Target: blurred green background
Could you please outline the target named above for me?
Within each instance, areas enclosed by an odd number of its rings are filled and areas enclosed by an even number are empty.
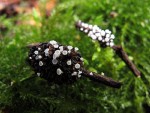
[[[40,15],[38,10],[34,9],[28,14],[22,13],[6,19],[6,15],[0,15],[0,25],[5,26],[6,30],[0,29],[0,113],[150,113],[150,58],[150,0],[57,0],[54,9],[50,11],[50,16],[47,17],[44,13],[45,9],[46,0],[39,0],[40,8]],[[114,89],[95,82],[83,77],[83,78],[72,85],[64,85],[60,86],[47,83],[47,81],[37,77],[33,79],[25,81],[24,80],[32,75],[33,72],[26,62],[28,51],[26,47],[29,44],[37,42],[47,42],[51,40],[55,40],[65,45],[71,45],[75,47],[78,47],[81,54],[84,58],[84,64],[87,69],[99,73],[104,72],[106,75],[122,82],[123,86],[119,89]],[[116,37],[115,44],[122,45],[125,50],[131,59],[142,73],[142,78],[136,78],[119,57],[115,54],[111,48],[101,49],[97,42],[92,42],[90,38],[76,30],[74,24],[78,19],[91,24],[96,24],[103,29],[109,28]],[[19,22],[21,21],[21,24],[15,24]],[[33,23],[35,24],[28,24]]]

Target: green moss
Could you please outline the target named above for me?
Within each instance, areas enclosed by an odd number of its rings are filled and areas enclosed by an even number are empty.
[[[7,19],[4,17],[0,17],[0,22],[9,29],[4,33],[0,32],[0,99],[0,108],[2,109],[8,105],[15,113],[49,113],[55,112],[58,113],[76,113],[80,112],[89,113],[144,113],[143,103],[150,107],[150,100],[149,96],[150,92],[149,88],[150,86],[150,51],[149,47],[150,43],[150,24],[149,19],[150,7],[149,9],[150,2],[145,0],[141,1],[135,0],[105,0],[101,1],[97,0],[76,0],[72,1],[68,0],[60,0],[48,19],[38,16],[34,9],[33,14],[34,20],[38,23],[42,23],[42,26],[28,26],[26,25],[14,26],[14,21],[19,19],[23,21],[28,19],[31,15],[20,15],[11,19]],[[25,60],[27,56],[28,50],[25,46],[31,43],[38,42],[46,42],[53,39],[65,45],[77,46],[85,60],[85,66],[87,69],[101,73],[102,72],[106,73],[107,75],[123,82],[123,85],[121,89],[113,89],[85,78],[70,86],[60,86],[49,84],[46,81],[39,78],[35,78],[24,82],[22,80],[31,76],[33,72],[26,63]],[[80,19],[91,24],[96,24],[100,26],[104,29],[109,28],[116,35],[115,43],[123,46],[138,68],[142,73],[142,78],[136,78],[122,61],[109,48],[105,49],[100,49],[98,43],[94,42],[94,43],[85,35],[76,30],[74,26],[75,21]],[[117,17],[113,18],[109,15],[112,11],[118,13]]]

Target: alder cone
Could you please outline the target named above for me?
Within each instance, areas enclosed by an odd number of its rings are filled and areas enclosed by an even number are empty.
[[[41,43],[37,45],[32,45],[34,46],[30,47],[29,55],[28,56],[27,61],[34,71],[36,75],[49,81],[50,82],[58,84],[62,84],[65,83],[69,84],[74,82],[81,77],[81,72],[82,74],[81,68],[83,67],[83,63],[82,58],[79,52],[77,51],[78,49],[71,46],[63,46],[59,44],[55,41],[50,41],[50,43]]]

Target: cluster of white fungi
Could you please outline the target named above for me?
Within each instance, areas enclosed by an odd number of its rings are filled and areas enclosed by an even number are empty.
[[[101,44],[106,47],[108,46],[111,47],[114,45],[113,39],[114,41],[115,37],[111,32],[110,30],[106,29],[107,30],[102,30],[101,28],[96,25],[92,25],[85,23],[81,21],[78,21],[76,26],[80,29],[79,30],[87,34],[88,34],[89,38],[90,36],[92,40],[98,40],[100,43]]]
[[[49,42],[49,46],[43,50],[43,49],[39,47],[35,49],[33,53],[35,55],[29,55],[29,60],[33,60],[33,59],[37,61],[35,62],[38,62],[39,67],[45,66],[44,65],[48,62],[44,62],[43,59],[48,58],[52,58],[51,61],[52,65],[57,66],[57,67],[56,71],[55,71],[57,75],[64,75],[62,74],[66,72],[62,71],[66,69],[61,69],[64,68],[61,63],[63,62],[59,60],[63,59],[59,57],[63,57],[65,59],[65,63],[66,65],[71,67],[73,71],[72,70],[71,76],[77,76],[79,79],[81,76],[82,72],[80,68],[81,68],[80,62],[83,62],[83,58],[81,56],[80,59],[79,64],[78,62],[74,63],[73,62],[71,58],[72,57],[67,57],[70,56],[74,53],[72,52],[76,53],[79,49],[77,47],[73,48],[72,46],[65,46],[65,47],[61,45],[60,45],[55,41],[53,40]],[[37,76],[39,76],[42,74],[39,72],[37,72]],[[52,47],[54,49],[51,49]],[[63,63],[64,65],[64,60]],[[51,48],[49,48],[50,46]]]

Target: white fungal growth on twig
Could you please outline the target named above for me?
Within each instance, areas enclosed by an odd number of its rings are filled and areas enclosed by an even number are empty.
[[[114,42],[112,41],[116,38],[115,37],[111,32],[110,30],[106,29],[107,30],[102,30],[101,28],[96,25],[92,25],[85,23],[81,21],[78,21],[76,25],[79,30],[85,33],[90,37],[91,37],[92,40],[98,40],[103,47],[109,47],[107,46],[111,47],[114,46]]]
[[[82,73],[81,68],[83,63],[83,59],[80,55],[78,51],[79,49],[76,47],[72,47],[71,45],[65,46],[63,46],[57,42],[53,40],[48,43],[42,43],[36,47],[31,49],[31,52],[28,58],[33,67],[35,67],[36,71],[36,75],[39,76],[51,76],[49,72],[47,71],[51,71],[53,74],[53,71],[55,71],[54,75],[60,75],[63,73],[67,80],[67,76],[71,76],[72,77],[71,79],[69,78],[70,82],[72,80],[70,79],[74,80],[72,81],[77,80],[75,79],[80,78]],[[64,71],[64,72],[62,71],[63,69]],[[53,80],[53,77],[52,78]]]

